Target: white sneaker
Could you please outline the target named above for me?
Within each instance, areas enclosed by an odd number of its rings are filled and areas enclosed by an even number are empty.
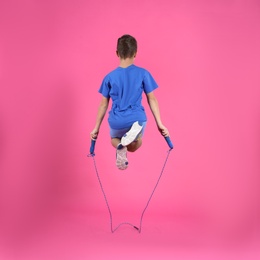
[[[130,130],[122,137],[121,142],[122,145],[125,146],[129,145],[131,143],[136,140],[136,139],[140,133],[143,127],[141,124],[140,126],[137,120],[132,126]]]
[[[119,144],[116,151],[116,165],[120,170],[124,170],[128,167],[127,152],[127,147],[122,146],[122,144]]]

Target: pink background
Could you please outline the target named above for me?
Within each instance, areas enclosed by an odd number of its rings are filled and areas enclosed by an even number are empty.
[[[50,1],[10,1],[0,2],[0,235],[0,259],[127,259],[255,259],[259,259],[260,175],[260,136],[260,3],[256,0],[205,0],[101,1],[60,0]],[[163,177],[144,217],[142,235],[126,226],[121,228],[113,235],[109,233],[109,215],[96,177],[92,159],[87,157],[90,143],[89,134],[93,127],[101,96],[97,91],[105,74],[119,65],[115,52],[117,38],[126,33],[131,34],[138,40],[138,53],[135,64],[146,68],[152,73],[160,87],[155,93],[159,101],[163,121],[170,131],[175,147],[171,154]],[[110,143],[107,116],[104,120],[96,147],[96,161],[111,208],[115,226],[126,220],[138,226],[140,216],[160,172],[168,149],[167,145],[158,132],[144,98],[149,120],[141,150],[129,155],[129,168],[124,173],[115,168],[115,152]]]

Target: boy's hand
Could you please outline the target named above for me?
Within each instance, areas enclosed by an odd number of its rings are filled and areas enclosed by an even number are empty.
[[[93,139],[97,139],[99,131],[96,129],[94,129],[90,134],[90,138]]]
[[[159,125],[158,128],[159,132],[165,137],[169,136],[169,132],[167,128],[163,125]]]

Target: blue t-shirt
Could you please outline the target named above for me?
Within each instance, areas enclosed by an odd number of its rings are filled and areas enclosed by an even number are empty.
[[[130,127],[135,121],[139,121],[143,122],[147,120],[144,108],[141,103],[142,101],[142,92],[149,93],[156,89],[158,86],[150,73],[146,70],[142,68],[136,66],[132,64],[126,68],[118,67],[107,75],[104,79],[99,90],[99,92],[105,97],[112,99],[112,107],[109,113],[108,121],[111,128],[116,129],[120,129]]]

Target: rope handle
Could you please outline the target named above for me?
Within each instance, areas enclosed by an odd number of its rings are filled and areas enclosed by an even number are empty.
[[[90,153],[89,156],[95,156],[95,152],[94,154],[95,149],[96,139],[91,139]]]
[[[165,139],[171,151],[174,147],[174,146],[169,136],[165,137]]]

